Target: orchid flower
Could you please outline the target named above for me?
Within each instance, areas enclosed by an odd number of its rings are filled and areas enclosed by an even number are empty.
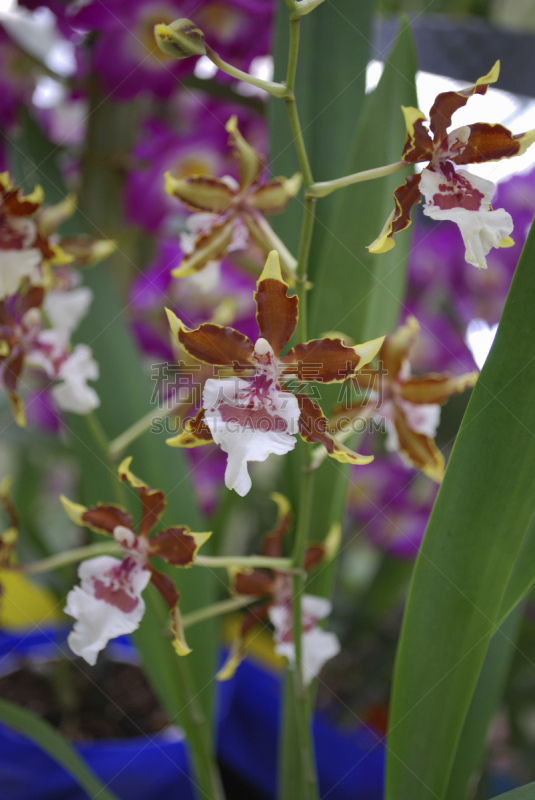
[[[386,338],[378,354],[378,368],[365,370],[365,377],[369,382],[367,395],[363,401],[353,401],[349,408],[337,408],[331,421],[339,428],[358,416],[369,416],[371,411],[376,418],[385,418],[387,425],[387,450],[398,452],[408,464],[418,469],[437,482],[441,482],[444,472],[444,458],[434,441],[440,418],[440,406],[452,396],[474,386],[479,374],[477,370],[463,375],[453,376],[446,372],[412,376],[410,366],[409,355],[418,338],[420,327],[415,317],[408,317],[407,322]]]
[[[182,237],[181,244],[186,254],[178,266],[171,273],[176,277],[184,277],[200,270],[212,261],[221,259],[228,251],[244,249],[251,239],[267,255],[274,247],[280,252],[283,265],[290,275],[294,272],[296,262],[276,235],[265,218],[265,213],[277,213],[283,210],[291,198],[295,197],[301,187],[301,175],[297,173],[290,179],[279,177],[265,181],[261,180],[264,163],[260,155],[241,135],[237,126],[237,119],[234,115],[226,124],[238,166],[239,182],[228,175],[221,178],[196,175],[176,179],[169,171],[165,176],[166,191],[196,213],[189,221],[190,236]]]
[[[30,195],[24,195],[21,190],[12,186],[8,173],[0,173],[0,300],[15,293],[24,279],[30,277],[42,262],[43,254],[38,245],[38,231],[33,217],[42,203],[43,193],[39,186]]]
[[[38,186],[28,196],[13,185],[7,173],[0,173],[0,373],[16,422],[25,425],[24,405],[17,388],[25,365],[44,371],[50,380],[60,379],[61,383],[53,387],[52,393],[59,408],[84,415],[99,405],[98,394],[86,383],[99,377],[98,367],[86,345],[77,345],[71,352],[70,337],[92,302],[92,290],[79,286],[80,276],[71,266],[86,266],[108,256],[115,248],[115,243],[107,240],[94,240],[86,236],[59,237],[55,231],[74,211],[74,199],[69,196],[56,205],[43,206],[43,190]]]
[[[84,235],[61,237],[56,234],[57,229],[75,210],[74,200],[70,195],[55,205],[43,206],[44,196],[40,186],[36,186],[30,194],[25,195],[20,188],[14,186],[8,173],[0,173],[0,300],[13,295],[19,290],[23,281],[51,288],[57,281],[50,267],[61,268],[67,264],[82,266],[95,263],[109,255],[116,247],[115,243],[107,240],[96,240]]]
[[[255,597],[260,601],[245,612],[238,637],[217,676],[218,680],[227,680],[233,676],[237,667],[246,655],[246,641],[249,633],[256,625],[269,619],[274,627],[275,652],[287,658],[292,668],[296,666],[293,636],[292,585],[290,576],[275,569],[230,569],[231,590],[236,596]],[[302,627],[302,664],[303,680],[307,684],[318,675],[324,663],[339,652],[340,646],[335,634],[321,629],[317,623],[329,615],[331,610],[331,603],[325,598],[304,594],[301,601]],[[281,557],[283,553],[283,541],[292,524],[292,516],[288,500],[280,493],[273,493],[269,496],[277,504],[278,516],[274,529],[265,535],[262,548],[263,555],[271,557]],[[310,544],[305,553],[304,569],[307,573],[314,567],[332,558],[339,546],[339,526],[334,526],[324,542]]]
[[[236,376],[205,380],[202,407],[194,418],[188,420],[184,430],[177,436],[166,441],[172,446],[191,447],[216,442],[228,456],[225,484],[243,497],[252,486],[247,467],[248,461],[264,461],[272,452],[281,455],[293,450],[298,432],[305,441],[324,444],[330,456],[344,463],[367,464],[373,458],[357,454],[335,440],[328,431],[327,421],[319,405],[301,391],[294,394],[281,384],[290,379],[303,383],[309,380],[325,383],[343,381],[367,364],[377,354],[384,337],[350,348],[339,338],[323,338],[295,345],[282,357],[281,351],[293,336],[298,318],[298,299],[296,295],[288,296],[288,285],[282,278],[277,251],[272,251],[259,278],[255,295],[259,336],[255,342],[232,328],[206,323],[191,331],[169,310],[168,315],[172,331],[180,346],[198,361],[230,369]]]
[[[199,548],[209,537],[211,533],[194,533],[186,526],[175,526],[164,529],[151,538],[150,534],[164,512],[166,499],[162,491],[151,488],[130,471],[130,456],[119,465],[119,476],[136,490],[140,498],[142,511],[137,534],[131,515],[122,507],[111,504],[101,504],[88,508],[61,497],[67,515],[76,525],[84,525],[97,532],[112,536],[124,552],[122,560],[109,556],[98,556],[82,562],[79,567],[80,584],[68,593],[65,612],[77,620],[68,639],[69,645],[75,654],[82,656],[89,664],[94,665],[98,655],[110,639],[137,630],[146,608],[141,594],[150,581],[162,596],[170,611],[175,638],[173,644],[179,656],[191,652],[185,642],[178,610],[179,595],[171,578],[154,568],[148,558],[156,556],[175,566],[188,567],[193,565]]]
[[[0,301],[0,370],[3,384],[6,389],[15,421],[20,425],[25,425],[24,404],[19,392],[18,386],[24,367],[30,367],[43,371],[50,380],[60,380],[59,384],[53,386],[52,393],[59,408],[81,414],[85,414],[99,406],[100,401],[95,391],[87,385],[87,380],[96,380],[99,375],[98,365],[92,357],[90,347],[80,344],[71,351],[69,342],[70,334],[86,311],[92,296],[89,289],[80,288],[71,292],[51,292],[52,302],[47,305],[45,291],[42,286],[33,286],[10,297]],[[57,327],[45,328],[43,311],[50,311],[52,319],[57,322]],[[69,305],[68,312],[64,317],[59,313],[64,305]]]
[[[319,674],[324,664],[340,652],[340,643],[337,636],[332,632],[323,630],[317,623],[329,616],[332,610],[332,604],[328,599],[304,593],[301,600],[302,628],[302,665],[303,681],[306,686]],[[293,620],[291,579],[287,576],[279,582],[273,604],[268,610],[269,618],[275,629],[275,652],[288,660],[292,669],[296,668],[296,656],[293,635]]]
[[[429,162],[420,174],[413,174],[394,192],[395,208],[378,237],[368,248],[373,253],[384,253],[394,246],[393,235],[410,225],[410,210],[425,197],[424,214],[434,219],[450,219],[458,225],[466,247],[465,257],[467,262],[481,268],[487,268],[486,257],[491,248],[512,246],[513,241],[509,236],[513,229],[512,217],[503,209],[493,210],[491,205],[494,183],[456,167],[472,163],[484,163],[523,154],[535,140],[535,130],[520,134],[514,134],[501,124],[477,123],[460,127],[447,133],[454,112],[465,106],[471,96],[477,94],[484,95],[499,76],[499,60],[488,74],[478,79],[474,85],[462,90],[439,93],[431,109],[429,128],[424,124],[426,116],[414,107],[402,107],[408,132],[401,158],[409,164]]]

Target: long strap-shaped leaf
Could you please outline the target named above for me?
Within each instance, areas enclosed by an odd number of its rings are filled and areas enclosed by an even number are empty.
[[[397,237],[396,247],[388,253],[373,255],[366,249],[393,209],[393,192],[406,178],[405,172],[338,190],[327,230],[324,234],[317,273],[313,276],[314,288],[311,293],[311,329],[313,335],[319,335],[325,331],[338,330],[345,332],[359,342],[390,332],[397,320],[400,299],[404,294],[409,231]],[[401,15],[398,35],[392,49],[385,57],[385,68],[377,89],[366,97],[358,126],[348,143],[349,151],[345,169],[348,174],[399,161],[405,138],[405,127],[401,105],[417,105],[415,82],[416,58],[413,35],[408,20]]]
[[[517,268],[496,339],[469,403],[415,568],[398,652],[393,691],[387,772],[387,800],[427,800],[443,798],[466,716],[492,633],[500,617],[500,606],[535,505],[533,478],[535,471],[535,362],[533,305],[535,294],[535,233],[532,228]]]
[[[508,792],[495,797],[491,800],[535,800],[535,782],[533,782],[517,789]]]
[[[118,800],[117,796],[103,785],[96,775],[90,771],[69,742],[55,729],[48,723],[26,710],[14,704],[4,700],[0,700],[0,718],[10,727],[30,738],[71,774],[85,791],[90,798],[97,797],[101,800]],[[27,769],[32,769],[30,764]]]
[[[365,91],[366,66],[370,57],[371,27],[373,3],[350,0],[337,0],[337,3],[325,3],[303,18],[300,28],[299,62],[295,90],[301,124],[314,179],[319,182],[344,175],[348,152],[361,110]],[[300,168],[284,102],[272,98],[269,104],[270,144],[270,169],[273,175],[290,175]],[[303,212],[302,197],[287,206],[284,213],[271,220],[285,244],[297,255]],[[274,48],[275,78],[284,81],[288,57],[289,39],[288,13],[284,0],[279,0]],[[317,218],[309,266],[310,277],[314,281],[314,273],[321,244],[327,233],[334,198],[327,198],[318,203],[316,211]]]
[[[524,603],[517,606],[502,624],[491,640],[487,653],[464,725],[444,800],[461,800],[466,797],[471,777],[481,766],[485,751],[486,735],[489,725],[499,706],[514,654],[524,612]]]
[[[403,179],[396,175],[339,190],[334,197],[335,203],[323,241],[311,297],[313,335],[321,335],[328,330],[341,330],[358,342],[364,341],[394,330],[404,291],[409,237],[407,233],[390,253],[371,256],[366,249],[374,225],[382,225],[380,220],[387,217],[391,210],[394,189]],[[400,17],[400,28],[396,39],[385,61],[385,66],[377,88],[365,98],[359,123],[347,140],[350,145],[350,156],[346,160],[346,172],[350,173],[398,160],[406,132],[400,105],[417,105],[415,82],[416,56],[412,31],[404,17]],[[322,491],[315,494],[313,504],[311,539],[321,540],[333,522],[339,521],[345,495],[344,488],[351,470],[328,458],[318,472],[316,479]],[[342,385],[321,387],[322,408],[328,413],[334,402],[343,403],[347,396]]]

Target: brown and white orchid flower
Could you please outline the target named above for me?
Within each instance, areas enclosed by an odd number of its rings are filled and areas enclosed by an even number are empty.
[[[488,74],[478,79],[474,85],[459,91],[447,91],[438,95],[430,111],[429,129],[425,124],[426,116],[414,107],[402,107],[406,123],[407,133],[402,159],[409,164],[430,162],[421,173],[412,175],[394,192],[395,208],[378,237],[368,248],[373,253],[386,252],[394,246],[393,235],[411,225],[410,213],[413,206],[425,198],[424,214],[438,220],[449,219],[458,225],[464,241],[466,261],[480,268],[487,268],[486,257],[491,248],[511,246],[513,242],[509,235],[513,229],[512,217],[503,209],[493,210],[491,205],[494,183],[456,167],[499,160],[523,154],[535,140],[535,130],[520,134],[514,134],[501,124],[477,123],[460,127],[447,133],[454,112],[465,106],[471,96],[477,94],[484,95],[499,76],[499,60]]]
[[[228,457],[225,479],[226,486],[243,496],[252,487],[246,464],[251,461],[263,461],[272,453],[283,455],[294,448],[296,432],[308,442],[324,444],[330,456],[344,463],[367,464],[372,458],[359,455],[335,440],[328,431],[328,425],[319,405],[302,392],[293,393],[283,385],[285,381],[330,383],[344,381],[372,360],[383,342],[383,337],[350,348],[339,338],[325,338],[294,345],[284,356],[280,353],[294,334],[298,317],[298,297],[288,295],[288,285],[282,278],[278,254],[272,250],[259,279],[255,296],[259,337],[255,342],[232,328],[206,323],[193,330],[188,329],[171,311],[167,311],[172,331],[181,347],[196,360],[218,367],[228,368],[236,376],[205,380],[202,407],[194,418],[188,420],[183,431],[177,436],[167,441],[171,446],[192,447],[213,442],[219,444]]]
[[[256,596],[258,602],[244,613],[237,640],[233,644],[227,658],[217,675],[218,680],[229,680],[246,654],[247,638],[252,629],[261,623],[269,621],[274,625],[275,652],[287,658],[291,666],[295,668],[295,650],[293,634],[292,589],[291,575],[272,569],[249,569],[238,568],[230,570],[231,592],[238,597]],[[319,672],[324,663],[338,653],[340,647],[338,639],[334,633],[324,631],[317,623],[330,614],[332,604],[326,598],[305,594],[301,598],[302,629],[301,666],[304,681],[307,685]],[[269,496],[277,504],[278,516],[275,528],[263,537],[262,555],[274,558],[282,557],[284,537],[292,526],[292,516],[288,500],[280,493],[273,493]],[[305,553],[304,569],[307,573],[323,562],[331,560],[339,548],[340,538],[340,525],[335,525],[323,542],[310,544]]]
[[[419,376],[411,375],[409,356],[418,339],[420,327],[416,319],[412,316],[392,334],[387,336],[378,354],[378,368],[365,370],[365,377],[370,380],[366,399],[360,402],[354,401],[349,408],[337,408],[331,421],[339,428],[357,417],[368,417],[371,413],[377,418],[385,418],[387,425],[387,449],[398,452],[409,465],[421,470],[436,482],[442,482],[445,464],[444,458],[434,441],[440,418],[440,407],[452,396],[474,386],[479,374],[475,371],[454,377],[448,373],[431,373]]]
[[[15,294],[25,280],[33,285],[60,288],[51,269],[68,264],[75,266],[85,266],[107,257],[116,247],[115,243],[107,240],[94,240],[86,236],[59,237],[56,233],[57,228],[75,211],[74,199],[70,196],[54,206],[43,206],[44,196],[40,185],[27,195],[18,187],[14,186],[7,172],[0,174],[0,300]]]
[[[13,186],[7,173],[0,173],[0,300],[15,293],[24,279],[30,277],[44,259],[36,223],[33,218],[43,202],[43,190],[38,186],[30,195],[24,195],[22,190]]]
[[[181,238],[181,243],[185,253],[180,265],[171,272],[176,277],[184,277],[199,271],[210,262],[219,260],[228,252],[245,248],[251,240],[267,255],[274,247],[279,251],[283,265],[288,274],[293,274],[296,263],[263,215],[279,213],[299,191],[301,184],[301,175],[297,173],[290,178],[278,177],[265,181],[261,180],[265,161],[241,135],[237,126],[237,119],[234,115],[226,124],[238,166],[239,182],[229,176],[221,178],[196,175],[176,179],[169,171],[165,176],[166,192],[180,201],[196,214],[189,218],[188,225],[192,235]]]
[[[77,344],[71,350],[70,341],[71,333],[86,312],[92,297],[92,292],[84,287],[67,292],[45,292],[43,286],[34,286],[26,282],[14,295],[0,300],[0,381],[6,390],[15,421],[20,425],[25,425],[24,403],[19,392],[19,383],[24,369],[28,367],[44,372],[47,378],[55,382],[51,389],[51,394],[60,409],[84,415],[98,406],[100,402],[97,393],[86,381],[99,379],[98,365],[92,357],[91,349],[86,344]],[[53,327],[45,327],[46,316]]]
[[[191,567],[199,549],[211,533],[193,533],[186,525],[169,527],[150,537],[150,533],[160,519],[166,504],[165,493],[150,487],[130,471],[131,458],[127,458],[119,465],[119,476],[136,490],[141,502],[141,519],[136,534],[132,517],[124,508],[113,504],[101,504],[88,508],[61,497],[65,511],[74,523],[113,537],[124,552],[122,560],[105,555],[83,561],[79,567],[80,584],[68,593],[65,612],[77,620],[67,640],[71,649],[92,665],[109,640],[137,629],[144,614],[145,606],[141,593],[150,581],[162,596],[170,611],[175,638],[173,644],[179,656],[190,652],[184,638],[178,610],[179,595],[171,578],[153,567],[148,558],[156,556],[177,567]]]

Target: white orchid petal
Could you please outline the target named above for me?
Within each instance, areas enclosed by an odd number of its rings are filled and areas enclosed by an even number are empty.
[[[87,287],[81,287],[67,292],[53,290],[47,293],[43,306],[53,328],[66,331],[70,334],[76,329],[82,318],[86,315],[93,298],[93,293],[91,289]]]
[[[304,595],[302,599],[302,618],[303,622],[302,645],[302,662],[301,666],[304,684],[308,685],[320,672],[324,664],[340,651],[340,643],[335,633],[323,631],[316,623],[327,616],[332,608],[330,601],[324,598],[311,595]],[[278,654],[287,658],[291,666],[295,669],[295,647],[291,636],[292,630],[292,609],[290,604],[272,606],[269,610],[269,617],[275,629],[275,650]]]
[[[442,170],[423,169],[419,188],[426,199],[423,210],[426,215],[436,220],[451,220],[458,225],[466,247],[465,260],[479,268],[487,268],[486,256],[492,248],[498,247],[501,241],[510,235],[513,229],[513,221],[509,213],[502,209],[492,210],[491,201],[494,184],[488,180],[475,176],[464,170],[454,170],[452,164],[446,173]],[[458,205],[451,205],[457,201]]]
[[[23,278],[30,276],[34,269],[38,266],[42,259],[41,252],[35,248],[26,249],[0,250],[0,300],[15,293],[18,289]]]
[[[399,404],[403,409],[406,415],[408,425],[411,430],[424,435],[430,438],[434,439],[440,422],[441,407],[437,404],[419,404],[413,403],[399,399]]]
[[[243,497],[251,489],[251,480],[246,469],[249,461],[263,461],[271,454],[284,455],[295,447],[294,435],[298,430],[299,409],[297,399],[290,393],[281,390],[275,382],[265,394],[255,394],[254,379],[248,381],[237,378],[230,378],[221,380],[207,379],[203,394],[204,418],[214,440],[228,456],[225,484]]]
[[[151,573],[140,564],[132,561],[129,569],[123,569],[124,579],[119,586],[131,600],[134,607],[127,611],[101,597],[96,596],[96,585],[112,591],[116,574],[121,571],[125,563],[110,556],[99,556],[81,563],[78,572],[82,583],[69,592],[64,612],[76,619],[73,630],[68,637],[68,644],[75,654],[81,656],[91,665],[95,665],[98,654],[106,645],[110,639],[132,632],[138,628],[145,610],[145,605],[141,595],[150,580]]]
[[[86,345],[79,344],[75,347],[73,351],[61,366],[58,377],[63,382],[53,387],[52,394],[58,406],[64,410],[80,414],[85,414],[97,408],[101,403],[95,390],[87,385],[86,381],[99,379],[99,370],[97,362],[93,359],[91,349]]]

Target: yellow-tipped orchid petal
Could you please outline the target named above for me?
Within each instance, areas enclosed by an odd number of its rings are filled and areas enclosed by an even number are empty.
[[[235,115],[230,118],[226,124],[226,130],[230,135],[230,142],[233,147],[238,166],[240,181],[240,185],[242,190],[257,182],[262,170],[263,164],[262,160],[256,151],[243,137],[239,131],[237,118]]]
[[[286,517],[291,513],[291,507],[289,499],[284,495],[278,492],[271,492],[269,497],[277,506],[278,514],[277,523],[279,523]]]
[[[235,219],[232,215],[221,224],[215,224],[208,228],[206,232],[199,234],[195,240],[192,252],[184,256],[178,266],[171,271],[172,277],[183,278],[192,275],[201,270],[207,263],[221,259],[227,251],[233,239]]]
[[[178,199],[192,210],[218,214],[228,211],[236,197],[237,191],[233,189],[224,180],[204,175],[195,175],[182,178],[176,178],[170,172],[166,172],[164,177],[165,181],[165,191],[170,195]]]
[[[133,488],[148,488],[147,484],[132,473],[130,469],[130,465],[134,457],[130,456],[123,459],[118,468],[118,475],[121,480],[127,480]]]
[[[324,557],[326,561],[330,561],[339,553],[342,536],[342,528],[340,522],[334,522],[331,526],[327,535],[323,543],[325,553]]]
[[[212,434],[204,421],[204,409],[200,409],[196,416],[187,420],[182,431],[176,436],[166,440],[166,444],[173,447],[182,447],[189,448],[208,444],[213,442]]]
[[[243,660],[246,654],[245,649],[241,640],[234,642],[224,663],[215,676],[217,681],[225,681],[231,679],[234,675],[237,668]]]
[[[302,177],[300,173],[296,173],[289,180],[283,177],[279,177],[257,187],[249,196],[249,205],[261,212],[273,214],[278,213],[284,209],[290,200],[296,196],[300,189],[302,182]]]
[[[87,507],[72,501],[63,495],[60,495],[60,500],[65,511],[73,523],[80,526],[86,525],[83,519],[83,515],[88,511]]]
[[[181,614],[177,605],[172,612],[172,628],[174,636],[172,644],[178,656],[182,657],[192,652],[191,648],[188,645],[186,639]]]
[[[283,280],[281,270],[278,251],[272,249],[269,253],[261,274],[257,282],[257,289],[263,280],[273,280],[281,282],[288,290],[288,284]]]

